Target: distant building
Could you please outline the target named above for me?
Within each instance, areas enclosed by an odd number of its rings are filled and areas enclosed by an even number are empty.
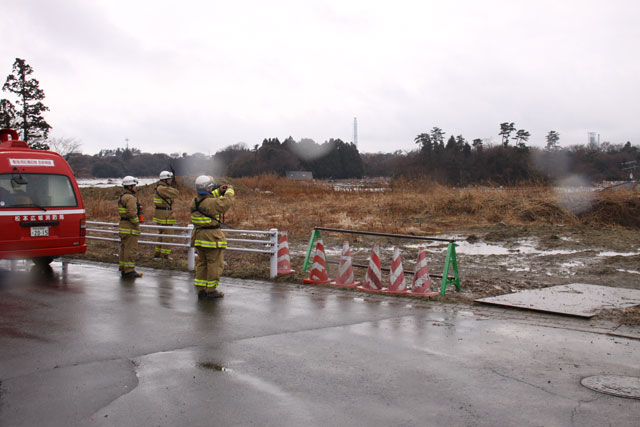
[[[311,171],[287,171],[286,176],[286,177],[290,179],[301,180],[311,180],[313,179],[313,175]]]
[[[600,134],[599,134],[595,132],[588,132],[588,144],[589,148],[594,149],[596,149],[600,147]]]

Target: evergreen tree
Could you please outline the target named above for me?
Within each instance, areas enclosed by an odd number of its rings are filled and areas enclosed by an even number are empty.
[[[451,135],[449,139],[447,141],[445,148],[445,150],[450,151],[454,151],[454,153],[457,149],[456,140],[455,136]]]
[[[436,148],[436,151],[443,151],[444,149],[444,137],[446,133],[443,130],[438,127],[433,127],[430,133],[432,142],[434,144],[434,148]]]
[[[15,128],[15,123],[16,113],[14,105],[10,101],[6,99],[0,99],[0,128]]]
[[[509,143],[510,136],[513,131],[515,131],[515,124],[512,122],[505,122],[500,124],[500,129],[502,130],[498,133],[502,138],[502,142],[503,146],[507,147]]]
[[[23,140],[27,142],[31,148],[40,149],[49,149],[48,145],[44,142],[47,138],[51,126],[47,123],[42,114],[50,109],[41,102],[45,97],[44,92],[39,86],[39,81],[31,77],[33,73],[32,67],[28,65],[24,59],[16,58],[13,67],[13,73],[8,75],[2,89],[17,95],[17,108],[15,120],[13,124],[16,128],[21,129],[23,133]]]
[[[475,149],[480,152],[483,150],[483,143],[482,139],[478,138],[477,138],[473,140],[472,144]]]
[[[547,134],[546,139],[547,143],[545,149],[548,151],[555,150],[559,148],[559,144],[560,134],[556,131],[552,130]]]
[[[421,133],[414,138],[414,142],[420,146],[420,151],[425,158],[430,158],[431,154],[433,150],[433,145],[431,135],[427,133]]]
[[[523,129],[521,129],[516,132],[516,134],[513,138],[516,144],[516,147],[522,150],[524,150],[527,148],[525,143],[527,142],[530,136],[529,132]]]

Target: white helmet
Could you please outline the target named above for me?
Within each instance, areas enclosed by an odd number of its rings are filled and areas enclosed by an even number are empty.
[[[160,172],[159,177],[160,180],[170,179],[174,176],[172,172],[164,170],[165,171]]]
[[[122,186],[124,187],[138,184],[138,179],[132,176],[125,176],[122,181]]]
[[[215,186],[214,178],[211,176],[201,175],[196,178],[195,183],[195,188],[198,194],[210,194]]]

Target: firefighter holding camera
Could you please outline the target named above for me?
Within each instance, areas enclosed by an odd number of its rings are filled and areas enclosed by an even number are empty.
[[[194,226],[191,242],[191,246],[195,246],[198,256],[198,261],[194,283],[198,293],[199,298],[209,297],[214,298],[222,297],[224,293],[217,290],[224,266],[224,251],[228,245],[224,234],[221,229],[221,217],[234,203],[235,192],[232,186],[228,185],[216,187],[213,177],[202,175],[195,180],[195,187],[197,195],[193,200],[190,207],[191,213],[191,219]]]
[[[159,174],[159,180],[154,191],[154,197],[153,201],[155,208],[154,216],[152,220],[156,224],[160,226],[176,226],[176,219],[172,207],[175,198],[179,195],[179,191],[175,185],[175,178],[173,173],[165,170]],[[154,253],[154,258],[163,258],[168,259],[171,252],[170,246],[162,245],[156,245]],[[166,235],[171,234],[171,230],[164,227],[158,227],[158,234],[162,234]],[[161,243],[172,242],[171,238],[167,237],[159,237],[157,241]]]

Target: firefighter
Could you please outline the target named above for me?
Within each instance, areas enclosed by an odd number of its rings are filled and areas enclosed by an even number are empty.
[[[159,175],[159,181],[154,191],[154,201],[155,211],[153,221],[156,224],[163,226],[176,226],[176,221],[172,207],[174,200],[179,194],[175,181],[174,174],[168,171],[162,171]],[[154,258],[163,258],[168,259],[171,252],[170,246],[159,245],[155,247]],[[158,227],[158,234],[172,234],[171,230],[163,227]],[[158,242],[170,242],[173,240],[168,237],[159,237]]]
[[[221,297],[225,294],[217,290],[218,284],[223,271],[224,263],[224,251],[227,246],[225,236],[221,229],[221,217],[234,203],[235,192],[232,186],[226,185],[216,188],[213,177],[203,175],[196,178],[195,185],[197,195],[193,200],[190,207],[191,213],[191,219],[194,226],[191,243],[197,249],[198,261],[194,283],[199,298],[208,297]]]
[[[142,274],[135,271],[135,264],[138,248],[138,241],[140,233],[140,223],[142,220],[142,214],[140,204],[135,194],[138,181],[135,177],[129,176],[123,178],[122,185],[124,190],[119,199],[118,204],[118,211],[120,216],[119,229],[120,242],[119,263],[119,269],[123,278],[128,279],[134,279],[142,276]]]

